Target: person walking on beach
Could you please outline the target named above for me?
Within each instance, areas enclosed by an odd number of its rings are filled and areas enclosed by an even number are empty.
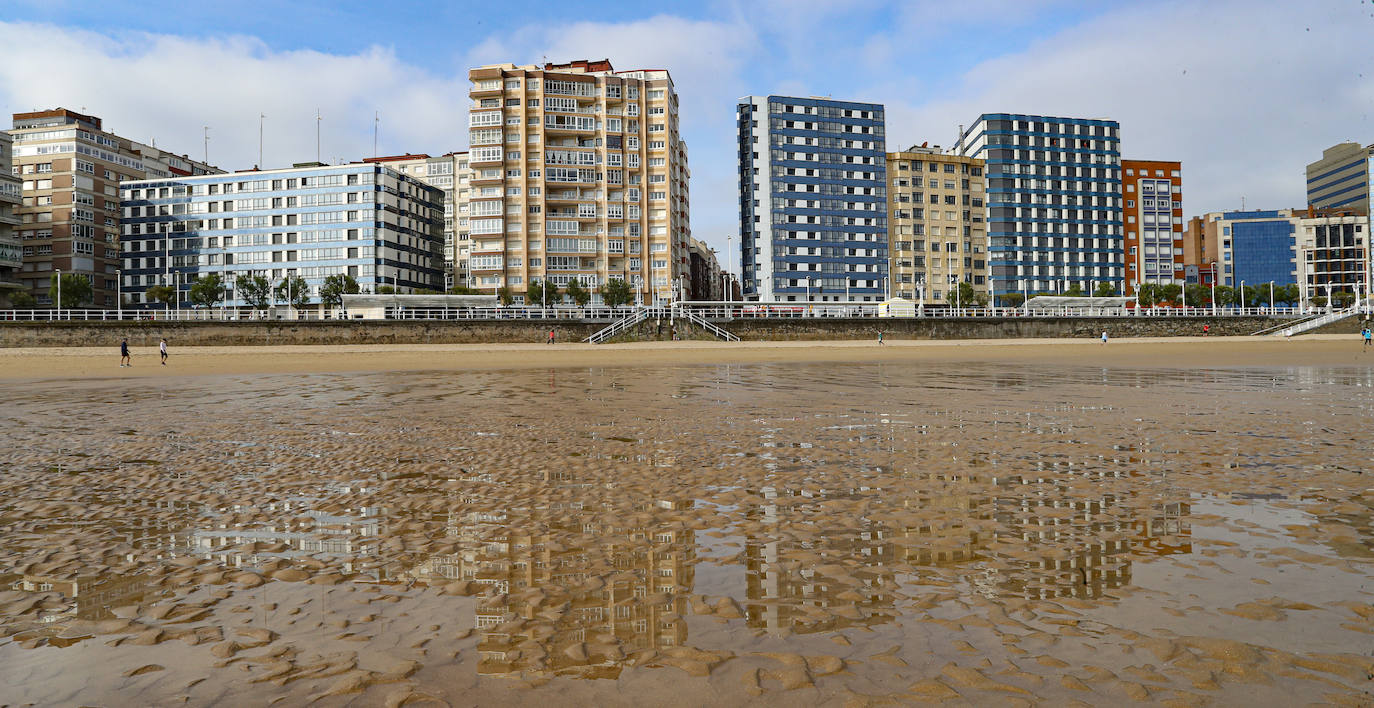
[[[165,366],[167,364],[168,352],[166,339],[162,337],[159,347],[161,364]]]
[[[1101,335],[1101,341],[1103,345],[1107,344],[1108,340],[1108,333],[1104,330]]]
[[[128,367],[132,367],[130,352],[127,341],[127,338],[124,338],[121,343],[120,348],[121,355],[120,364],[121,368],[128,366]]]
[[[548,333],[547,338],[547,344],[555,344],[555,330],[551,328]]]
[[[1362,336],[1363,340],[1362,351],[1371,347],[1371,340],[1374,334],[1369,326],[1365,326],[1362,331]]]
[[[883,341],[884,333],[882,330],[879,330],[877,340],[879,345],[883,345]]]
[[[1203,327],[1203,335],[1205,336],[1209,335],[1210,331],[1210,325],[1208,324],[1204,324]]]

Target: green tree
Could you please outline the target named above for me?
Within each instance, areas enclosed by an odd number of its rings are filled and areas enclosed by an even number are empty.
[[[1233,286],[1217,285],[1215,291],[1216,304],[1220,306],[1227,307],[1235,305],[1237,301],[1236,290]]]
[[[549,306],[559,301],[557,286],[549,281],[532,278],[527,285],[525,303],[530,306],[538,307],[545,306],[546,295]]]
[[[275,288],[276,299],[290,304],[298,308],[308,303],[310,296],[308,283],[301,277],[294,275],[288,275]]]
[[[321,302],[329,307],[340,307],[342,303],[342,295],[347,294],[356,294],[360,292],[360,288],[354,276],[343,274],[335,274],[326,277],[319,290]]]
[[[263,275],[242,274],[237,277],[235,282],[238,296],[248,304],[251,308],[260,310],[266,308],[270,299],[271,287],[270,281]]]
[[[1190,284],[1185,286],[1185,293],[1188,306],[1193,307],[1198,307],[1209,304],[1211,295],[1209,288],[1200,284]]]
[[[413,294],[426,295],[431,295],[444,294],[440,292],[440,291],[428,288],[419,288],[413,290]]]
[[[946,296],[947,303],[963,307],[980,307],[986,305],[987,301],[987,297],[985,293],[976,292],[971,284],[966,282],[959,282],[956,290],[951,290]]]
[[[381,285],[375,289],[376,294],[395,294],[396,292],[395,287],[388,285]]]
[[[1152,307],[1160,301],[1158,287],[1153,283],[1141,283],[1136,286],[1136,294],[1137,304],[1142,307]]]
[[[626,282],[624,278],[611,278],[601,288],[601,301],[605,303],[607,307],[622,307],[635,301],[635,296],[630,290],[630,284]]]
[[[1298,284],[1295,283],[1282,286],[1276,288],[1275,295],[1275,303],[1292,306],[1298,304],[1300,297],[1300,290]]]
[[[483,294],[478,289],[456,285],[448,290],[448,294],[457,295],[479,295]]]
[[[1182,292],[1182,287],[1173,283],[1161,285],[1157,290],[1157,294],[1161,301],[1172,305],[1176,305],[1180,304],[1180,296]]]
[[[1340,292],[1333,292],[1331,299],[1334,305],[1341,308],[1347,308],[1353,305],[1356,299],[1356,296],[1353,292],[1344,291]]]
[[[1117,295],[1116,287],[1111,283],[1107,281],[1100,281],[1093,292],[1093,297],[1112,297]]]
[[[212,273],[199,276],[192,284],[189,293],[189,299],[195,305],[202,307],[212,307],[223,300],[226,292],[226,288],[219,274]]]
[[[511,305],[514,299],[511,289],[507,286],[502,286],[497,291],[497,295],[500,303],[505,306]]]
[[[570,298],[580,307],[585,307],[591,298],[591,292],[584,287],[579,280],[574,278],[570,280],[565,289],[566,295]]]
[[[145,295],[148,300],[162,303],[165,307],[170,307],[177,297],[177,293],[172,287],[164,285],[155,285],[147,288]]]
[[[1020,307],[1025,301],[1024,295],[1020,293],[1006,293],[999,296],[1003,307],[1007,307],[1011,308]]]
[[[24,310],[36,308],[36,299],[28,292],[23,290],[19,290],[11,293],[8,298],[10,303],[11,308]]]
[[[1327,306],[1328,302],[1327,297],[1323,296],[1315,296],[1310,299],[1311,304],[1319,308],[1323,308]]]
[[[1085,295],[1079,283],[1072,283],[1068,288],[1063,291],[1063,296],[1070,297],[1081,297]]]
[[[49,294],[56,306],[62,309],[70,308],[91,302],[93,294],[90,280],[84,276],[70,273],[61,273],[61,302],[58,304],[58,274],[54,273],[50,278],[50,287]]]

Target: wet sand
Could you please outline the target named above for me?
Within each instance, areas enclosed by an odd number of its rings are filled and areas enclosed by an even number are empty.
[[[118,347],[16,348],[0,349],[0,379],[62,377],[67,378],[373,371],[447,371],[558,367],[562,368],[761,363],[868,362],[997,362],[1056,363],[1091,366],[1215,368],[1249,366],[1374,365],[1374,352],[1364,352],[1357,337],[1345,335],[1312,335],[1294,339],[1235,337],[1194,337],[1115,339],[1104,345],[1096,340],[1037,339],[979,340],[888,340],[880,346],[876,341],[718,342],[694,341],[591,345],[578,343],[542,344],[432,345],[419,344],[375,345],[223,347],[171,347],[168,366],[160,366],[156,347],[132,347],[134,367],[119,368]]]
[[[1374,692],[1374,502],[1368,432],[1374,425],[1374,368],[1340,340],[1068,343],[687,345],[343,348],[187,352],[166,370],[138,351],[132,371],[78,349],[6,357],[6,465],[0,476],[0,704],[161,705],[774,705],[1006,704],[1369,705]]]

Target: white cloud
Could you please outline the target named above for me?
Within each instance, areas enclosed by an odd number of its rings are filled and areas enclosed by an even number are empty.
[[[968,123],[984,112],[1011,112],[1086,117],[1108,117],[1121,121],[1123,156],[1127,158],[1177,160],[1184,162],[1184,206],[1187,213],[1239,208],[1242,195],[1250,207],[1279,208],[1305,205],[1304,167],[1326,147],[1343,140],[1374,142],[1369,112],[1372,78],[1359,76],[1367,62],[1368,5],[1348,4],[1350,11],[1313,9],[1310,4],[1255,4],[1221,0],[1207,3],[1132,4],[1037,40],[1023,51],[987,59],[966,71],[949,94],[922,101],[888,100],[889,150],[924,141],[950,146],[958,123]]]
[[[249,36],[205,39],[143,34],[114,37],[44,25],[0,23],[0,46],[45,46],[45,52],[10,53],[0,65],[0,102],[10,113],[62,106],[98,115],[111,132],[197,158],[203,157],[202,126],[210,126],[209,161],[225,169],[244,169],[258,163],[258,115],[265,113],[264,159],[268,168],[316,159],[316,110],[321,111],[320,156],[327,162],[371,156],[374,111],[382,112],[381,150],[448,151],[466,145],[465,111],[467,84],[465,77],[436,77],[398,60],[390,50],[375,48],[353,55],[335,55],[312,51],[275,51]]]

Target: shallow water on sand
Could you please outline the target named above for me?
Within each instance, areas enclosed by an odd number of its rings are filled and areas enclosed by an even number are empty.
[[[402,705],[405,701],[638,704],[1019,702],[1351,703],[1374,701],[1374,494],[1368,433],[1374,420],[1374,369],[1119,370],[1065,366],[764,364],[737,366],[9,382],[2,425],[8,442],[0,485],[0,703],[266,704],[274,701]]]

